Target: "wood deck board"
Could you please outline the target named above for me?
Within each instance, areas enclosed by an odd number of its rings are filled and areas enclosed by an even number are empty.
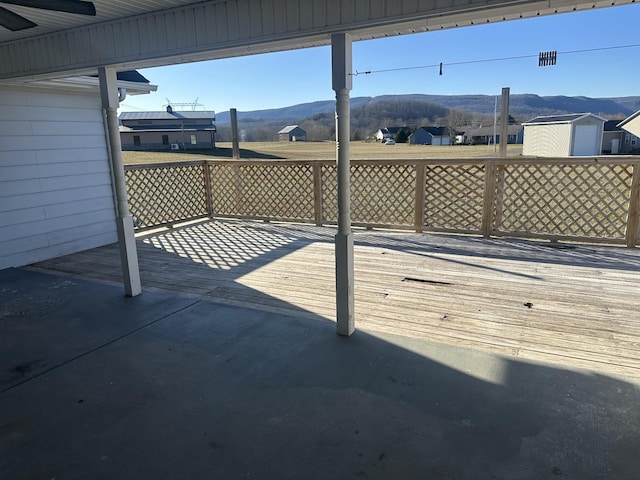
[[[554,246],[547,242],[388,231],[355,230],[356,325],[363,329],[416,337],[534,360],[615,373],[640,375],[640,252],[616,246],[570,245]],[[298,315],[333,319],[335,314],[334,227],[226,220],[200,223],[138,237],[138,252],[143,286],[211,300]],[[121,276],[117,246],[113,245],[36,264],[32,268],[85,278],[120,283]]]

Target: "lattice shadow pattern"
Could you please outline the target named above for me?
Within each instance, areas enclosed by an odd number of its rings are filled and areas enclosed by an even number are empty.
[[[498,181],[496,210],[502,213],[497,217],[493,227],[495,231],[533,233],[562,236],[578,236],[617,239],[624,239],[627,220],[633,170],[632,165],[569,165],[556,164],[552,165],[505,165],[502,182]]]
[[[308,221],[314,221],[313,167],[308,164],[294,164],[236,165],[219,165],[213,164],[209,166],[214,216],[222,216],[265,219],[273,218]]]
[[[413,226],[414,222],[416,169],[415,165],[367,165],[351,165],[351,221],[355,224],[366,224],[390,226]],[[338,215],[337,208],[337,173],[335,165],[324,165],[322,169],[323,211],[323,220],[329,222],[337,222]]]
[[[124,172],[127,186],[130,211],[137,227],[146,227],[165,224],[200,217],[207,215],[207,204],[203,165],[191,165],[177,166],[169,166],[129,169]]]
[[[482,220],[485,165],[428,165],[426,172],[424,225],[427,230],[442,230],[465,231],[476,233],[481,230]]]

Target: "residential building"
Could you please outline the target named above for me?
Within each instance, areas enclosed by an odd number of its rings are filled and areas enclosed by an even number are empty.
[[[171,106],[167,106],[165,111],[133,112],[124,112],[119,115],[122,150],[187,150],[215,148],[215,135],[216,131],[215,118],[215,112],[209,111],[176,111]]]
[[[621,153],[640,153],[640,110],[639,110],[618,124],[619,127],[624,130],[621,141]]]
[[[431,126],[429,127],[420,127],[409,136],[409,143],[417,145],[450,145],[450,140],[446,127],[441,127]]]
[[[408,130],[408,127],[383,127],[377,131],[375,135],[376,141],[383,142],[383,144],[386,140],[391,139],[395,140],[398,133],[402,130]]]

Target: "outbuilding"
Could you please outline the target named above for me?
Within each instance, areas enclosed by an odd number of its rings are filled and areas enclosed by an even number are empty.
[[[548,157],[583,156],[600,155],[602,151],[602,143],[605,118],[589,113],[570,114],[549,116],[540,116],[524,123],[523,155]]]
[[[279,137],[279,141],[287,142],[288,141],[306,141],[306,131],[297,125],[291,125],[285,127],[278,132]]]

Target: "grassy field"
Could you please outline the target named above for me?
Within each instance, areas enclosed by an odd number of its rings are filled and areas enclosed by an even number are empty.
[[[497,156],[492,146],[483,145],[433,146],[411,145],[406,144],[386,145],[370,142],[351,142],[351,159],[413,159],[436,158],[472,158],[492,156]],[[240,144],[241,159],[322,160],[331,160],[336,159],[335,142],[249,142]],[[206,159],[231,159],[231,143],[219,142],[215,150],[192,152],[169,151],[163,152],[139,152],[127,151],[123,152],[124,162],[128,164],[150,163],[201,160]],[[522,145],[509,145],[508,156],[520,156],[522,149]]]

